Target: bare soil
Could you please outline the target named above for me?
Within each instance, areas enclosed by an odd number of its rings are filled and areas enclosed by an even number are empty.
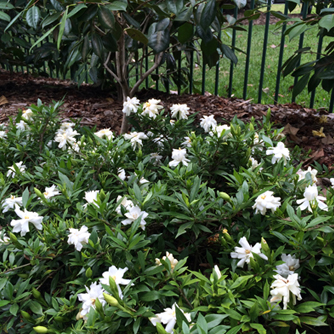
[[[167,111],[174,103],[185,103],[190,107],[191,113],[199,112],[197,116],[198,121],[203,115],[214,114],[216,120],[220,123],[228,123],[235,116],[246,122],[252,117],[260,122],[267,113],[269,107],[271,111],[271,120],[278,127],[285,127],[284,131],[287,137],[286,144],[291,147],[296,145],[300,146],[305,154],[311,149],[311,156],[301,161],[305,168],[316,161],[321,164],[325,164],[329,169],[333,169],[334,153],[334,114],[329,114],[324,110],[318,112],[314,109],[305,108],[294,103],[274,105],[267,105],[255,104],[241,99],[220,97],[211,95],[194,95],[184,94],[180,96],[176,94],[168,94],[151,89],[141,91],[137,95],[141,102],[145,102],[150,98],[160,99]],[[71,81],[37,77],[19,73],[10,73],[0,69],[0,123],[8,122],[9,117],[15,117],[19,109],[24,109],[32,104],[36,104],[38,98],[47,104],[64,99],[61,117],[67,119],[80,120],[80,124],[99,129],[104,128],[110,128],[119,134],[122,117],[122,102],[108,92],[89,85],[82,85],[79,90],[77,85]]]

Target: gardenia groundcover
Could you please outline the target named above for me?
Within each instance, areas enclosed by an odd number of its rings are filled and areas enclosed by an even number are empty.
[[[0,234],[0,330],[7,333],[189,333],[196,334],[211,333],[292,333],[327,332],[332,329],[334,312],[332,295],[334,291],[333,222],[333,188],[322,189],[316,185],[318,176],[330,176],[325,166],[304,170],[298,162],[299,147],[289,150],[281,129],[273,129],[269,111],[261,124],[245,124],[236,118],[229,124],[218,124],[212,115],[205,116],[196,125],[187,105],[173,105],[170,111],[163,109],[159,100],[152,99],[141,105],[136,98],[128,98],[123,109],[132,127],[131,132],[118,136],[109,129],[93,130],[72,122],[61,122],[58,115],[60,102],[47,106],[39,101],[0,128],[0,219],[2,228]]]

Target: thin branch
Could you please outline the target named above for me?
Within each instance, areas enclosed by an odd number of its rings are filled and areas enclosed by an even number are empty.
[[[15,268],[7,269],[9,270],[0,273],[0,275],[2,275],[9,272],[14,271],[18,269],[20,269],[27,266],[31,266],[31,264],[29,263],[22,265]]]
[[[163,52],[160,52],[160,53],[156,55],[155,63],[154,64],[149,70],[144,73],[131,90],[130,92],[130,96],[133,96],[138,89],[142,82],[160,65],[161,60],[163,56]]]
[[[118,77],[108,66],[109,65],[107,65],[109,61],[111,56],[111,52],[109,52],[106,60],[103,65],[104,65],[104,68],[114,77],[117,82],[121,85],[120,79]]]

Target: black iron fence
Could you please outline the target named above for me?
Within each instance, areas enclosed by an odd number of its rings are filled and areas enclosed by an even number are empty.
[[[263,102],[263,94],[264,84],[266,80],[265,73],[266,60],[268,44],[268,39],[271,11],[271,4],[269,0],[267,8],[263,39],[262,55],[260,68],[252,69],[260,72],[260,76],[257,94],[257,100],[253,98],[254,102],[260,103]],[[33,65],[29,67],[23,66],[8,65],[2,66],[8,70],[25,73],[31,73],[35,71],[39,74],[64,79],[71,77],[68,72],[60,74],[57,64],[51,69],[47,62],[37,69]],[[230,97],[233,95],[233,91],[235,75],[235,69],[232,61],[229,67],[229,73],[228,88],[224,90],[220,89],[221,82],[220,59],[214,68],[209,71],[215,71],[214,78],[214,88],[212,94]],[[243,91],[242,96],[236,96],[246,100],[248,97],[248,85],[250,66],[250,58],[252,46],[253,21],[249,21],[248,26],[245,66],[243,77]],[[280,90],[281,74],[283,63],[286,23],[283,23],[281,31],[279,54],[277,60],[276,82],[275,86],[273,99],[275,104],[280,102]],[[194,58],[194,54],[192,51],[188,57],[189,69],[189,80],[186,92],[193,93],[194,91],[193,79],[194,75],[194,69],[197,63]],[[206,91],[206,84],[207,68],[203,61],[201,65],[202,69],[200,91],[203,95]],[[168,82],[162,86],[157,79],[155,85],[156,89],[166,90],[168,92],[173,88]],[[311,108],[315,106],[316,89],[311,92],[307,105]],[[333,112],[334,98],[334,90],[332,90],[330,95],[328,107],[329,112]],[[320,36],[318,43],[316,59],[319,59],[322,49],[323,41]],[[88,74],[89,70],[86,65],[81,76],[87,82],[91,81]],[[177,60],[179,78],[181,78],[182,59],[180,56]],[[236,48],[236,30],[232,31],[232,48]],[[304,40],[304,32],[299,36],[299,49],[303,48]],[[308,13],[308,6],[304,4],[301,15],[305,18]],[[138,67],[133,66],[133,77],[138,78]],[[146,88],[151,87],[152,83],[147,78],[143,84]],[[285,1],[284,11],[284,15],[288,15],[288,3]],[[255,0],[251,0],[250,6],[253,10],[255,5]],[[233,16],[236,18],[239,10],[235,7]],[[146,57],[145,69],[149,69],[149,61]],[[176,88],[179,94],[184,90],[180,86]],[[159,69],[157,69],[155,75],[159,79]],[[26,48],[24,52],[29,52]],[[294,97],[290,102],[294,102]],[[297,78],[294,79],[296,84]]]

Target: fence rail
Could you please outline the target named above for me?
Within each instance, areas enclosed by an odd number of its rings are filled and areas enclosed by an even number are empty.
[[[263,88],[266,80],[265,71],[267,56],[269,30],[271,13],[271,2],[269,1],[267,8],[263,39],[262,56],[260,67],[255,69],[250,67],[250,60],[252,47],[253,27],[253,21],[249,21],[248,25],[247,46],[245,64],[245,69],[243,75],[243,89],[242,96],[236,96],[246,100],[248,97],[248,88],[249,74],[250,70],[255,71],[260,71],[260,75],[257,94],[257,103],[263,102]],[[214,76],[214,85],[213,94],[223,96],[232,97],[234,88],[235,70],[232,61],[229,67],[228,88],[224,91],[220,87],[222,84],[220,65],[223,59],[219,59],[215,67],[209,71],[215,71]],[[283,23],[281,30],[280,47],[277,62],[277,68],[274,93],[274,105],[280,101],[280,95],[281,73],[283,62],[285,39],[286,23]],[[197,65],[194,58],[194,52],[192,51],[189,58],[189,81],[187,89],[188,93],[194,93],[195,89],[193,81],[194,77],[194,68]],[[61,78],[57,64],[55,64],[55,69],[51,71],[48,63],[44,63],[37,73],[54,77]],[[26,73],[33,72],[34,68],[6,64],[1,67],[11,71]],[[206,82],[208,71],[206,66],[203,60],[202,69],[200,91],[203,95],[206,91]],[[327,94],[330,96],[328,107],[329,112],[333,112],[334,100],[334,90]],[[310,108],[314,108],[316,94],[316,90],[311,92],[308,104]],[[177,66],[178,80],[181,81],[181,67],[184,65],[180,56],[177,60]],[[316,59],[319,59],[323,46],[323,40],[320,36],[318,43]],[[236,30],[232,30],[232,48],[235,49],[237,44]],[[90,82],[87,64],[82,72],[86,82]],[[304,32],[299,36],[299,49],[303,47],[304,43]],[[147,88],[151,87],[152,82],[147,78],[142,85]],[[132,75],[138,79],[138,67],[134,65]],[[303,8],[302,16],[306,18],[308,7],[306,2]],[[166,82],[164,89],[168,92],[175,88]],[[288,3],[286,0],[284,10],[284,15],[288,15]],[[161,86],[158,79],[155,83],[155,88],[159,90]],[[239,9],[235,8],[233,16],[237,18]],[[62,79],[68,78],[69,72],[62,74]],[[148,69],[150,65],[146,57],[145,67]],[[255,0],[251,0],[251,9],[253,9],[255,4]],[[181,94],[181,86],[177,87],[178,94]],[[159,68],[155,73],[159,78]],[[28,56],[30,51],[24,49]],[[295,102],[295,99],[291,98],[291,102]],[[295,85],[298,78],[295,78]]]

